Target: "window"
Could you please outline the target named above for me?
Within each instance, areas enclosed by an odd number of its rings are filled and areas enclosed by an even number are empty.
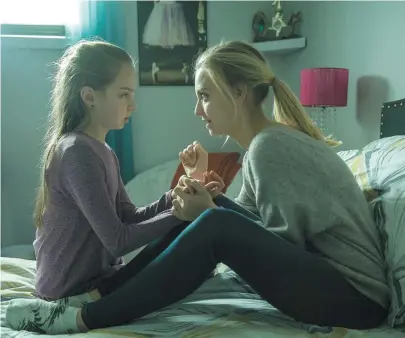
[[[80,0],[31,0],[27,1],[15,0],[0,0],[0,13],[1,35],[6,36],[65,36],[67,25],[77,24],[79,20],[79,4]]]

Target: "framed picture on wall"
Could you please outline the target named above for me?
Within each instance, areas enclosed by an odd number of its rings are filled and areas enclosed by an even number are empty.
[[[192,65],[196,57],[207,48],[207,23],[206,19],[207,7],[207,1],[173,1],[163,0],[161,1],[137,1],[138,25],[139,69],[139,84],[146,86],[193,86]]]

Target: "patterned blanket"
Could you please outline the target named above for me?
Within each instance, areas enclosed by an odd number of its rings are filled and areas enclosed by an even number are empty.
[[[210,279],[193,294],[177,303],[167,308],[149,315],[128,325],[106,329],[94,330],[85,334],[76,334],[75,337],[98,338],[130,337],[134,338],[149,337],[161,337],[202,338],[209,337],[302,338],[404,338],[405,331],[392,330],[384,326],[378,329],[363,331],[350,330],[343,328],[318,327],[297,322],[284,315],[264,301],[233,272],[227,271]],[[10,337],[17,338],[38,336],[30,332],[17,332],[7,327],[4,314],[9,300],[15,298],[33,298],[35,274],[35,261],[12,258],[1,258],[0,264],[1,278],[1,302],[0,307],[1,337]],[[69,335],[60,335],[57,337],[69,337]]]

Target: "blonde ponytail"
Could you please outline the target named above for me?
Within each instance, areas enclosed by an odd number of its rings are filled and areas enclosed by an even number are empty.
[[[219,89],[222,94],[232,100],[232,87],[238,84],[244,84],[253,91],[254,102],[258,105],[262,104],[269,91],[269,87],[273,87],[274,97],[274,117],[277,122],[284,124],[301,131],[318,140],[322,140],[332,147],[338,146],[342,143],[331,138],[331,136],[325,137],[321,131],[310,118],[297,98],[290,88],[282,81],[275,77],[261,53],[249,44],[241,41],[229,41],[218,44],[209,48],[197,58],[194,68],[195,72],[200,69],[204,69],[210,77],[213,82]]]
[[[306,112],[296,96],[286,83],[274,76],[271,81],[271,85],[273,89],[274,99],[274,119],[278,122],[282,123],[291,127],[297,129],[318,140],[324,140],[329,145],[333,147],[341,145],[341,141],[334,140],[331,136],[325,137],[319,128],[314,123]]]

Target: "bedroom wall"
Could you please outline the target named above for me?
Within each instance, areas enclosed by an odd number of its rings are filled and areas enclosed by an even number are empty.
[[[62,53],[61,44],[49,42],[39,45],[34,43],[30,45],[28,40],[14,41],[16,40],[1,38],[1,45],[1,142],[1,247],[19,243],[31,243],[34,235],[34,227],[32,222],[33,202],[38,181],[38,165],[41,151],[40,146],[44,133],[44,125],[47,112],[48,94],[51,88],[49,78],[52,71],[51,65]],[[23,42],[27,43],[28,48],[22,47]]]
[[[379,138],[379,121],[381,104],[385,102],[405,98],[405,75],[404,70],[405,46],[403,42],[405,2],[390,1],[314,1],[297,3],[303,14],[303,21],[301,27],[302,34],[308,38],[306,49],[299,53],[291,55],[284,61],[289,67],[282,75],[298,94],[300,69],[310,67],[341,67],[350,69],[348,100],[348,106],[337,110],[337,121],[334,129],[336,136],[344,142],[340,149],[353,149],[361,147],[373,140]]]
[[[1,165],[2,194],[1,202],[1,248],[17,244],[32,243],[34,236],[34,228],[32,222],[33,203],[38,182],[38,163],[41,151],[40,144],[43,137],[50,89],[51,63],[61,56],[64,43],[53,39],[1,38],[1,112],[2,116],[1,127],[2,142]],[[220,151],[224,140],[211,138],[198,118],[193,115],[195,97],[193,87],[181,88],[168,87],[154,88],[140,87],[137,94],[138,111],[133,118],[135,163],[136,172],[142,171],[166,160],[176,158],[179,150],[197,138],[211,151]],[[270,10],[271,2],[225,2],[215,1],[208,4],[208,44],[220,42],[221,38],[251,40],[250,24],[254,13],[259,9]],[[136,2],[126,0],[123,4],[125,10],[128,35],[128,50],[137,57],[137,21]],[[223,150],[239,149],[238,146],[229,142]],[[233,13],[230,21],[228,13]]]

